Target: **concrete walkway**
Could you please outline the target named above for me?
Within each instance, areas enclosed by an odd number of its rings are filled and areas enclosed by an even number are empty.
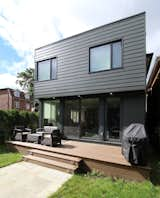
[[[34,164],[26,162],[21,162],[2,168],[0,168],[0,197],[5,198],[12,198],[10,197],[19,198],[45,198],[52,194],[53,192],[57,191],[60,186],[66,181],[70,178],[72,177],[72,175],[59,171],[44,167]]]

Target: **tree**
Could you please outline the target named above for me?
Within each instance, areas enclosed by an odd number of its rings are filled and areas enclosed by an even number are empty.
[[[20,85],[22,88],[24,90],[28,92],[32,100],[33,96],[33,89],[34,83],[33,85],[34,77],[34,69],[32,68],[27,68],[26,70],[17,74],[17,79],[16,83]]]

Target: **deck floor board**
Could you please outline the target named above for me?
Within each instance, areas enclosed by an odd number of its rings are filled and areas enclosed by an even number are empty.
[[[12,141],[12,143],[17,144],[15,145],[23,146],[31,148],[44,150],[46,151],[60,153],[64,154],[78,157],[82,158],[93,159],[99,161],[114,163],[129,166],[131,166],[131,164],[125,160],[124,156],[121,153],[121,147],[119,146],[106,145],[93,143],[80,142],[76,141],[69,140],[67,141],[63,140],[62,142],[62,146],[52,147],[36,144],[25,142]]]

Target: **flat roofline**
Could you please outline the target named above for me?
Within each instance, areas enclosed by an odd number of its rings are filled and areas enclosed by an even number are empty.
[[[73,35],[60,40],[56,41],[52,43],[50,43],[46,45],[36,48],[35,51],[44,47],[46,47],[60,42],[73,38],[86,33],[93,31],[97,29],[99,29],[103,27],[108,26],[113,24],[118,23],[122,21],[128,20],[128,19],[136,17],[141,15],[145,15],[146,12],[145,11],[125,18],[123,18],[119,20],[114,21],[110,23],[102,25],[86,31]]]
[[[0,88],[0,90],[9,90],[7,89],[12,90],[14,89],[11,88]]]

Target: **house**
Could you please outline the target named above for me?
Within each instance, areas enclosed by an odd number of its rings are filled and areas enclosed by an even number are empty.
[[[147,99],[147,120],[146,125],[147,123],[147,129],[150,140],[153,146],[156,147],[160,148],[160,56],[158,56],[155,61],[153,68],[151,68],[151,71],[149,76],[148,79],[146,87]]]
[[[24,93],[24,92],[17,90],[16,90],[9,88],[3,88],[5,89],[0,89],[0,110],[8,110],[12,109],[23,110],[31,111],[31,105],[29,96]]]
[[[109,143],[120,143],[123,129],[132,123],[144,123],[145,117],[145,90],[146,68],[146,46],[145,13],[141,13],[136,15],[98,27],[88,31],[61,40],[39,48],[35,50],[35,72],[34,95],[39,104],[40,112],[40,126],[51,124],[59,126],[63,132],[65,137],[69,139]]]

